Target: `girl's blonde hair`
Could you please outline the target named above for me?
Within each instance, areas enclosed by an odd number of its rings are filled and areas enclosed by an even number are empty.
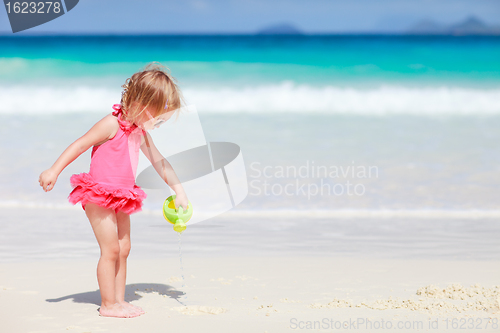
[[[157,62],[152,62],[146,66],[143,70],[136,73],[126,80],[124,85],[122,85],[123,90],[121,100],[122,109],[126,119],[133,123],[144,113],[147,108],[154,111],[153,117],[158,116],[168,111],[179,109],[185,102],[176,80],[170,73],[169,69]]]

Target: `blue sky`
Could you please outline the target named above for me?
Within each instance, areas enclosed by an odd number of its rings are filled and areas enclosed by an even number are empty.
[[[116,0],[81,0],[73,10],[57,19],[26,31],[25,33],[194,33],[252,33],[273,24],[290,23],[306,33],[348,33],[401,32],[421,19],[430,19],[445,23],[454,23],[473,15],[490,24],[500,25],[500,0],[306,0],[189,0],[185,1],[157,0],[138,0],[134,1]],[[0,8],[0,33],[12,34],[5,9]]]

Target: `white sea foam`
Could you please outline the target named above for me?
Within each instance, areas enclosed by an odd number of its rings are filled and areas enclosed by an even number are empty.
[[[12,208],[35,209],[42,209],[65,210],[74,210],[81,209],[81,206],[77,205],[74,206],[68,203],[54,203],[25,201],[17,200],[0,200],[0,208]]]
[[[69,87],[43,87],[21,86],[5,87],[0,87],[0,113],[11,113],[42,114],[60,113],[83,112],[91,111],[96,112],[108,111],[112,105],[120,102],[120,90],[116,90],[105,88],[96,88],[87,86]]]
[[[244,210],[234,209],[225,213],[220,217],[235,218],[302,218],[371,218],[421,218],[419,219],[434,218],[455,219],[500,218],[500,210],[473,209],[465,210],[423,209],[349,209],[327,210],[320,209],[312,210],[279,209],[269,210]],[[82,210],[78,204],[74,206],[67,203],[41,203],[26,201],[19,201],[15,200],[5,201],[0,201],[0,208],[46,209],[53,210]],[[141,214],[162,216],[161,210],[144,208]]]
[[[376,115],[397,114],[434,115],[500,114],[500,88],[481,89],[445,86],[439,87],[422,87],[418,88],[393,85],[383,85],[374,89],[344,88],[329,85],[318,87],[286,81],[279,84],[241,87],[214,86],[216,87],[186,88],[184,92],[189,104],[196,104],[200,112],[221,113],[255,112],[276,113],[294,112],[299,113],[313,113]],[[121,90],[107,87],[98,87],[84,86],[64,87],[0,86],[0,113],[23,113],[36,114],[86,112],[107,112],[112,104],[120,102]]]

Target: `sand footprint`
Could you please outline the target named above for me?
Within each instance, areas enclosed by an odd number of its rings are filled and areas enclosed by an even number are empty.
[[[182,306],[184,307],[180,307],[172,308],[172,310],[175,310],[185,315],[205,315],[207,314],[216,315],[224,313],[228,311],[227,309],[219,307],[199,306]]]
[[[210,279],[210,281],[217,281],[221,283],[222,284],[226,285],[230,285],[232,281],[231,279],[217,278],[219,279]]]

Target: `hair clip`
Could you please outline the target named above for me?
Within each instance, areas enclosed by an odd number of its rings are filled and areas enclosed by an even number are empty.
[[[165,105],[165,108],[163,109],[167,109],[168,107],[168,98]]]

